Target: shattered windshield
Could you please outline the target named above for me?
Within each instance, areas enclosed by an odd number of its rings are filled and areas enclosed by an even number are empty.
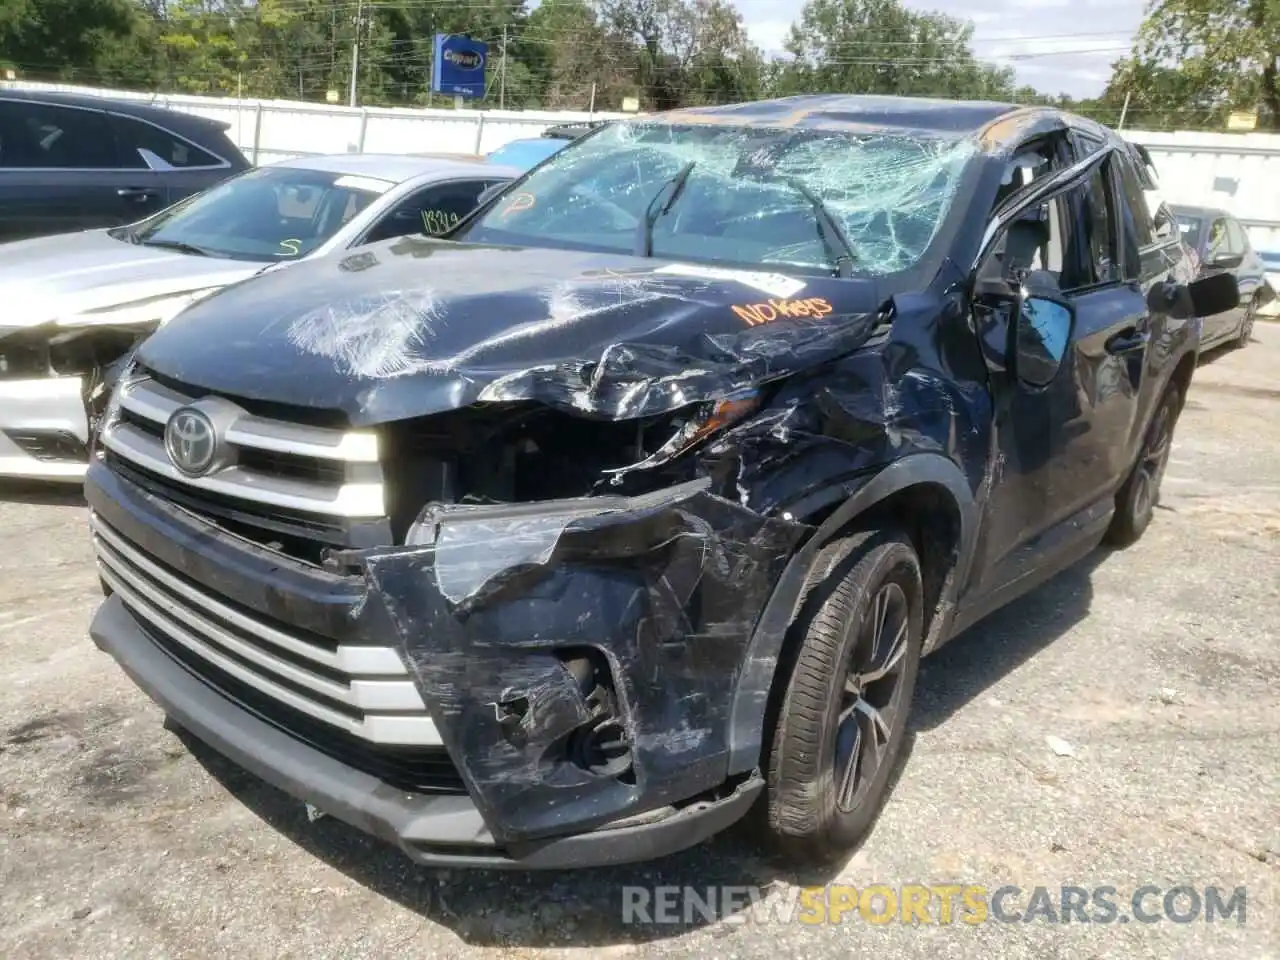
[[[946,215],[975,147],[970,140],[901,133],[864,133],[636,123],[614,125],[561,151],[454,240],[563,247],[645,255],[645,213],[652,215],[651,256],[739,264],[765,264],[804,271],[835,272],[841,259],[851,254],[855,274],[887,274],[909,268],[921,259]]]
[[[194,254],[265,262],[291,260],[307,255],[320,246],[393,184],[384,180],[295,167],[256,168],[181,202],[131,230],[116,231],[118,239]]]

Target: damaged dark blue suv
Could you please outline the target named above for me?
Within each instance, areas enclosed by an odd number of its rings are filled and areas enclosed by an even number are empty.
[[[758,807],[775,841],[796,858],[838,857],[871,826],[905,732],[919,660],[983,616],[1096,548],[1136,540],[1150,521],[1206,317],[1236,303],[1230,276],[1193,282],[1175,230],[1156,226],[1131,149],[1108,129],[1056,110],[983,103],[826,96],[665,113],[596,129],[484,203],[446,239],[403,238],[240,283],[199,303],[146,341],[114,391],[87,480],[92,532],[106,594],[91,635],[181,727],[299,800],[396,844],[419,863],[539,868],[614,863],[657,856],[698,842]]]

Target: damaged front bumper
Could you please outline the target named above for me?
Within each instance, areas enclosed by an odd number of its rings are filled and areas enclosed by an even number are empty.
[[[752,513],[694,483],[646,496],[507,507],[449,507],[423,518],[412,546],[342,554],[339,569],[322,571],[287,562],[152,496],[95,462],[85,489],[95,517],[148,558],[201,590],[234,600],[237,610],[350,647],[378,643],[398,650],[456,775],[458,790],[409,789],[347,759],[311,727],[304,737],[279,712],[259,710],[215,683],[198,658],[169,656],[154,626],[119,591],[111,595],[94,620],[90,635],[183,727],[256,775],[323,811],[397,845],[419,863],[558,869],[648,859],[694,845],[740,818],[761,792],[759,771],[730,769],[733,707],[755,623],[805,527]]]
[[[40,480],[77,482],[83,479],[89,460],[89,432],[82,377],[49,377],[35,379],[0,380],[0,477],[26,478]]]

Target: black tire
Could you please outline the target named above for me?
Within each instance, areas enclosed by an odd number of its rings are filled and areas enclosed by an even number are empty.
[[[923,635],[923,592],[919,561],[908,538],[894,530],[862,532],[829,547],[816,570],[847,551],[847,558],[811,592],[794,627],[800,644],[788,685],[781,700],[767,763],[766,817],[772,843],[791,860],[818,862],[833,860],[856,845],[869,830],[881,808],[905,732],[919,665]],[[894,656],[896,669],[882,679],[860,683],[856,694],[846,687],[855,661],[863,678],[863,663],[873,667],[878,656],[881,665]],[[873,764],[836,767],[853,742],[855,728],[862,742],[880,745]],[[877,610],[882,610],[882,650],[867,650]],[[851,796],[841,797],[844,772],[851,772],[856,782]],[[880,733],[873,741],[862,740],[871,731]],[[900,639],[899,617],[905,627],[906,638]],[[884,723],[878,725],[869,710],[876,712]]]
[[[1237,337],[1232,343],[1235,348],[1243,348],[1251,341],[1254,325],[1259,307],[1259,296],[1255,294],[1246,308]]]
[[[1104,541],[1114,547],[1126,547],[1137,541],[1149,525],[1160,497],[1160,488],[1168,461],[1177,420],[1182,407],[1182,396],[1179,387],[1171,384],[1163,395],[1150,424],[1137,460],[1129,476],[1116,495],[1116,508]]]

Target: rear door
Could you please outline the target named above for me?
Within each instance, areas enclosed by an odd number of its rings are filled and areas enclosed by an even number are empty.
[[[111,113],[110,120],[120,149],[122,166],[134,171],[152,171],[155,177],[156,195],[147,205],[159,209],[216,184],[236,171],[227,159],[217,155],[168,129],[138,118]]]
[[[148,170],[125,170],[107,114],[101,110],[4,98],[0,103],[0,241],[117,225],[133,221],[155,208],[148,203],[160,189],[155,174]]]
[[[1064,262],[1063,287],[1077,311],[1071,341],[1071,363],[1078,414],[1073,427],[1079,438],[1055,468],[1054,487],[1061,517],[1110,501],[1136,458],[1148,368],[1147,353],[1155,331],[1146,298],[1152,285],[1169,273],[1170,263],[1155,232],[1149,210],[1126,151],[1115,151],[1066,197],[1072,211],[1069,222],[1076,237]],[[1126,176],[1135,177],[1126,190]]]
[[[1203,274],[1209,276],[1225,273],[1234,273],[1243,261],[1242,252],[1236,251],[1227,216],[1216,216],[1211,219],[1205,232],[1204,247],[1201,258]],[[1242,316],[1239,307],[1205,318],[1203,324],[1203,338],[1206,343],[1216,342],[1230,335],[1238,326]]]

